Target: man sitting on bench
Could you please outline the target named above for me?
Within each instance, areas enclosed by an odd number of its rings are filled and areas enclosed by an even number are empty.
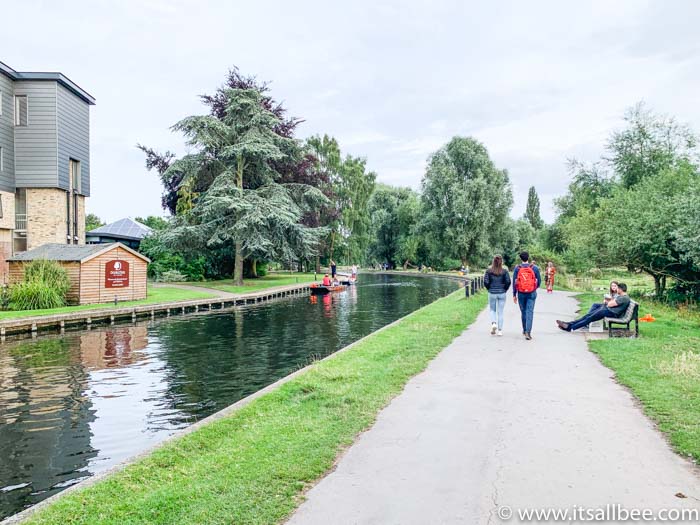
[[[585,316],[571,322],[564,322],[559,320],[555,321],[560,329],[570,332],[587,326],[591,323],[609,317],[613,317],[618,318],[624,315],[630,303],[630,299],[627,293],[627,287],[625,283],[618,283],[618,296],[612,300],[608,301],[606,305],[602,305],[586,314]]]

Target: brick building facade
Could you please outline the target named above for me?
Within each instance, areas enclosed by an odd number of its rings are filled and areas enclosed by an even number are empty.
[[[61,73],[32,73],[19,72],[0,62],[0,276],[5,282],[7,270],[6,260],[14,254],[33,249],[46,243],[85,244],[85,199],[90,193],[89,108],[94,102],[93,98]]]

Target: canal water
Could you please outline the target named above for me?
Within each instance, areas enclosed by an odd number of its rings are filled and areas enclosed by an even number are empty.
[[[214,413],[318,358],[324,357],[391,322],[457,289],[458,282],[446,279],[361,274],[357,285],[339,293],[320,297],[296,297],[235,309],[90,330],[2,343],[0,347],[0,520],[32,505],[155,444],[176,431]]]

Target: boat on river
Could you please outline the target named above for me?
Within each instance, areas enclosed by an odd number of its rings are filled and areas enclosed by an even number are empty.
[[[345,290],[345,286],[341,285],[331,285],[329,286],[321,284],[315,283],[310,284],[310,291],[312,295],[324,295],[333,292],[337,292]]]

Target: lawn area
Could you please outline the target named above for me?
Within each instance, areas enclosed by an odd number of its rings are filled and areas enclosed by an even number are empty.
[[[30,518],[28,524],[122,524],[126,523],[161,524],[247,524],[278,523],[288,517],[300,502],[302,491],[331,468],[339,453],[353,442],[358,434],[372,425],[379,410],[401,391],[408,379],[423,370],[432,359],[473,321],[486,304],[486,293],[467,299],[458,291],[419,310],[388,329],[367,337],[350,350],[314,364],[308,371],[231,415],[167,444],[156,452],[93,486],[70,494]]]
[[[700,314],[683,309],[675,308],[649,301],[641,301],[640,306],[640,317],[650,312],[657,320],[651,323],[640,323],[640,339],[615,338],[589,341],[589,347],[601,360],[603,364],[614,371],[619,382],[628,387],[641,402],[647,415],[657,422],[661,430],[668,434],[671,444],[680,454],[692,457],[696,462],[700,462]],[[584,294],[579,297],[583,311],[587,311],[591,303],[600,301],[600,294]]]
[[[203,291],[202,292],[172,287],[157,287],[149,286],[146,300],[118,302],[118,308],[144,305],[200,299],[204,299],[214,297],[214,295]],[[106,303],[104,304],[95,304],[75,306],[69,306],[52,309],[16,311],[0,311],[0,320],[27,317],[49,315],[99,309],[114,308],[114,303]]]
[[[234,286],[232,279],[227,279],[212,281],[181,283],[184,284],[215,289],[231,293],[243,293],[252,292],[274,287],[306,283],[314,281],[314,273],[280,273],[278,274],[271,274],[255,279],[244,279],[244,286]],[[324,274],[320,273],[316,277],[321,280]]]

